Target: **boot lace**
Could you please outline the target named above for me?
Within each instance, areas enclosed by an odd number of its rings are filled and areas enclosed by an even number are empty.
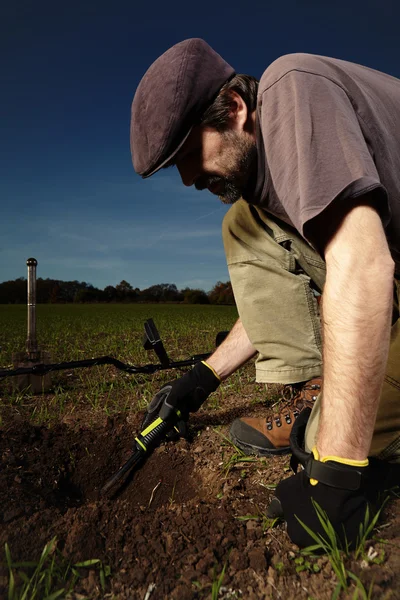
[[[316,400],[321,389],[320,383],[314,382],[315,383],[308,382],[305,384],[293,384],[285,386],[282,398],[282,408],[279,413],[271,415],[266,418],[267,426],[267,430],[272,430],[274,426],[279,427],[285,422],[289,425],[293,423],[297,418],[302,410],[306,407],[312,408]],[[307,397],[307,392],[316,392],[309,397]]]

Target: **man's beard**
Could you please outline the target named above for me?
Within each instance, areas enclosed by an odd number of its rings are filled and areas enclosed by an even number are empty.
[[[196,189],[201,190],[216,185],[219,187],[217,194],[221,201],[226,204],[232,204],[241,198],[244,190],[256,163],[257,153],[257,148],[255,143],[249,135],[245,134],[240,134],[231,130],[227,130],[222,133],[224,140],[227,144],[223,154],[224,166],[226,170],[226,175],[222,176],[212,175],[207,175],[201,176],[196,180],[195,185]]]

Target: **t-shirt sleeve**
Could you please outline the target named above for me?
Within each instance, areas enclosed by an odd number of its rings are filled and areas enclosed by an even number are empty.
[[[337,198],[342,201],[334,204],[342,211],[348,201],[376,189],[379,197],[379,211],[385,225],[390,219],[386,190],[381,183],[370,151],[362,131],[356,109],[342,87],[325,76],[301,71],[290,71],[262,92],[261,117],[261,126],[269,172],[270,191],[282,205],[296,229],[312,243],[312,220],[319,215]]]

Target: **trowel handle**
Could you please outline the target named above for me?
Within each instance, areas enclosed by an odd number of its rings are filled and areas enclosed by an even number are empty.
[[[176,420],[168,419],[169,420],[164,420],[159,417],[155,420],[135,438],[136,446],[138,450],[146,451],[150,451],[160,444],[166,435],[174,426],[178,419],[178,415],[176,415]]]

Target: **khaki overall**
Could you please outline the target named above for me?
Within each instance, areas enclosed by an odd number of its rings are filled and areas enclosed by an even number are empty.
[[[249,338],[258,353],[256,360],[256,378],[257,382],[288,384],[307,381],[322,374],[322,354],[321,327],[317,297],[323,290],[326,272],[325,263],[318,253],[290,226],[258,208],[240,200],[231,207],[223,220],[223,238],[228,267],[239,315]],[[396,321],[392,328],[390,351],[371,448],[370,455],[400,463],[400,321]],[[314,406],[306,432],[306,447],[309,451],[314,444],[317,429],[322,397],[321,393]],[[400,293],[399,284],[396,280],[396,290]]]

